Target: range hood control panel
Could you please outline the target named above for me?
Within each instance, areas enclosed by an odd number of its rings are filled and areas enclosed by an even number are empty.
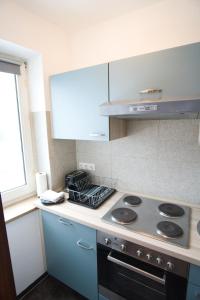
[[[157,111],[158,109],[158,105],[151,104],[153,105],[130,105],[129,108],[129,112],[142,112]]]

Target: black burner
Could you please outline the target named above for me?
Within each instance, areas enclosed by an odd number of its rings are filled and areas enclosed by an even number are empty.
[[[130,195],[131,196],[126,196],[123,200],[123,202],[127,205],[133,206],[137,206],[137,205],[141,204],[142,201],[139,197]]]
[[[116,209],[115,209],[111,212],[112,218],[113,221],[120,224],[128,224],[134,221],[137,217],[137,216],[136,212],[130,209],[126,208],[118,208]]]
[[[162,203],[164,204],[160,204],[158,208],[160,212],[160,214],[168,217],[180,217],[184,215],[184,213],[185,213],[183,208],[177,205],[169,203]]]
[[[162,221],[157,224],[157,233],[162,236],[168,238],[175,238],[179,237],[183,235],[183,232],[182,228],[178,225],[172,222],[166,221]]]

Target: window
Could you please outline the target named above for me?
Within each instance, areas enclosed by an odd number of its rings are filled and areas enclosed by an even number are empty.
[[[33,170],[32,147],[31,143],[30,124],[27,101],[25,82],[25,68],[26,67],[0,61],[0,190],[2,194],[3,201],[12,201],[32,193],[34,189]]]

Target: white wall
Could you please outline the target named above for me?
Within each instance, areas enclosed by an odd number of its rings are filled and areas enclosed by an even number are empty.
[[[70,55],[70,68],[72,69],[114,60],[139,54],[145,53],[189,43],[200,41],[200,2],[197,0],[163,0],[139,10],[134,11],[122,16],[105,22],[71,36],[70,43],[71,50]]]
[[[30,49],[41,55],[43,63],[43,68],[45,83],[46,108],[47,110],[50,108],[49,101],[49,92],[48,79],[49,75],[66,70],[69,61],[68,50],[68,45],[67,38],[65,32],[55,25],[50,23],[39,17],[27,11],[14,3],[9,3],[9,1],[3,0],[0,4],[0,38],[22,46],[26,48]],[[39,105],[39,109],[38,109],[35,106],[35,110],[41,110]]]
[[[10,251],[15,283],[17,294],[21,293],[25,289],[32,283],[42,275],[46,270],[46,265],[43,250],[43,243],[41,231],[39,211],[37,210],[27,214],[11,222],[6,224],[8,238]]]

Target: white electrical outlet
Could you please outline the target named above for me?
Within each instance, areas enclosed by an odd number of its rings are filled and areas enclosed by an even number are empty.
[[[79,169],[93,171],[95,171],[95,164],[91,163],[89,163],[79,162]]]
[[[88,166],[88,170],[93,171],[95,171],[95,164],[91,163],[87,164]]]
[[[85,169],[85,163],[79,162],[79,169]]]

